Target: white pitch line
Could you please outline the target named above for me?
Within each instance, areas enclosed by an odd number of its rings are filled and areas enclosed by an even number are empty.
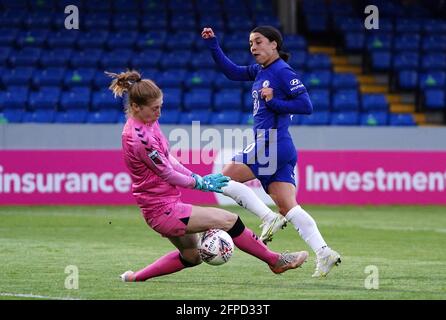
[[[35,298],[53,300],[79,300],[81,299],[66,297],[54,297],[39,295],[30,294],[4,293],[0,293],[0,296],[18,297],[25,298]]]

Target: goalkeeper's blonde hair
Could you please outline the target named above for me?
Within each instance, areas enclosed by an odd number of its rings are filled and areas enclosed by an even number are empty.
[[[123,97],[127,93],[127,102],[125,108],[126,116],[132,115],[132,108],[130,107],[133,103],[139,106],[145,105],[149,105],[156,100],[163,97],[162,91],[155,83],[155,82],[149,79],[142,79],[141,75],[138,71],[132,70],[128,70],[125,72],[118,73],[104,72],[113,79],[109,87],[109,88],[113,93],[115,97]]]

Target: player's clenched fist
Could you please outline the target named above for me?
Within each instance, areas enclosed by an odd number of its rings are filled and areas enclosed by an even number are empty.
[[[201,35],[203,39],[207,39],[215,37],[215,35],[212,29],[213,28],[204,28],[201,34]]]

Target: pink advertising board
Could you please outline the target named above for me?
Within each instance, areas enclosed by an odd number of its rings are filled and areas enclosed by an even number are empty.
[[[299,188],[297,196],[299,202],[303,204],[372,204],[376,205],[391,204],[446,204],[446,152],[403,151],[310,151],[299,150],[298,180]],[[33,205],[54,204],[63,205],[80,204],[135,204],[131,194],[131,181],[119,150],[107,151],[33,151],[0,151],[0,205]],[[195,204],[214,204],[221,203],[220,198],[211,193],[204,193],[193,190],[182,189],[183,201]],[[185,166],[199,174],[206,174],[220,170],[221,166],[207,162]],[[195,155],[201,151],[194,151]]]

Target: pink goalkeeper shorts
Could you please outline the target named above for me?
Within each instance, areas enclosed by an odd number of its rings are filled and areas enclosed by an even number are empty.
[[[161,215],[158,211],[155,215],[153,211],[143,210],[143,214],[146,221],[149,226],[164,237],[179,237],[185,235],[188,222],[192,212],[192,205],[179,202],[175,203],[165,207],[161,211]]]

